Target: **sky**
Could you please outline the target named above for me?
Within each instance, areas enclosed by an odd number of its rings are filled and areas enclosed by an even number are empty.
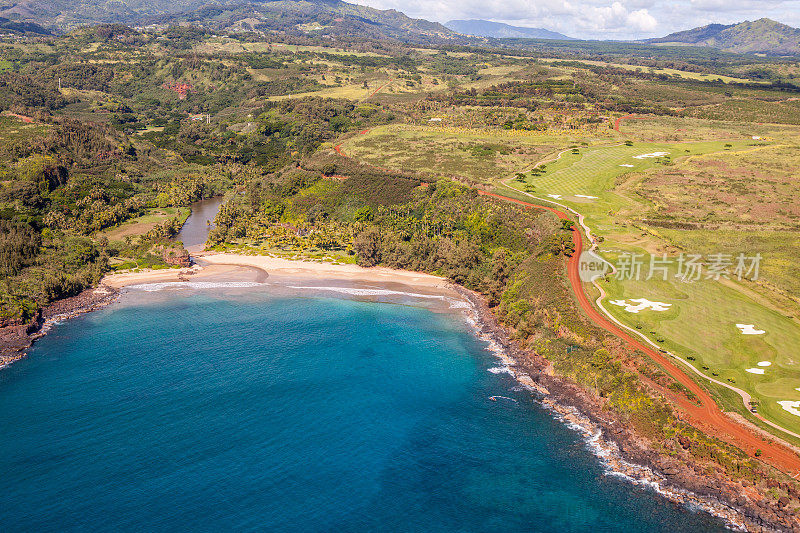
[[[531,0],[348,0],[355,3],[381,9],[396,9],[410,16],[440,22],[456,19],[485,19],[519,26],[538,27],[560,32],[573,37],[589,39],[633,39],[659,36],[712,23],[727,24],[766,17],[800,28],[800,0]]]

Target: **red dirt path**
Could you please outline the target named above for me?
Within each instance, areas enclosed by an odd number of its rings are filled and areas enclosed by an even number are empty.
[[[643,352],[698,398],[700,406],[683,397],[670,396],[695,424],[721,439],[740,448],[751,456],[755,456],[755,451],[760,449],[762,453],[760,459],[794,476],[800,473],[800,456],[784,446],[756,435],[724,414],[710,395],[663,354],[637,340],[611,321],[593,306],[586,295],[579,274],[580,253],[583,249],[583,242],[579,227],[575,226],[573,230],[573,241],[576,251],[569,259],[567,267],[568,279],[579,305],[595,324],[626,342],[631,348]],[[531,208],[547,210],[553,213],[561,220],[571,220],[567,214],[555,208],[539,205],[484,191],[478,191],[481,195],[495,198]],[[341,156],[348,157],[338,144],[333,149]],[[623,118],[645,118],[629,116],[617,119],[616,127]],[[368,133],[365,129],[361,134]]]
[[[622,120],[644,120],[647,118],[645,117],[638,117],[634,115],[630,114],[629,115],[623,116],[616,119],[614,129],[619,132],[620,130],[620,124]]]
[[[31,117],[19,114],[9,112],[8,115],[17,118],[23,122],[27,124],[30,124],[34,122],[34,119]]]
[[[742,449],[752,456],[758,448],[762,450],[761,460],[792,474],[800,473],[800,457],[792,451],[777,443],[768,441],[756,435],[721,412],[710,395],[668,358],[654,349],[635,339],[594,308],[585,294],[579,274],[580,252],[583,248],[581,233],[577,227],[573,229],[573,240],[576,252],[569,259],[567,267],[568,277],[573,291],[582,309],[595,324],[623,340],[631,347],[644,353],[661,366],[676,380],[692,392],[700,401],[701,406],[681,398],[675,399],[691,419],[707,427],[720,438]],[[571,219],[568,215],[554,208],[538,205],[483,191],[478,191],[482,195],[492,197],[524,206],[528,208],[543,209],[554,213],[561,219]]]
[[[370,93],[365,99],[369,99],[370,98],[376,94],[387,85],[385,84],[383,84]]]

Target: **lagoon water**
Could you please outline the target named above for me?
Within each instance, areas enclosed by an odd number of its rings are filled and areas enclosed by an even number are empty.
[[[721,521],[668,502],[653,492],[605,474],[578,434],[554,419],[506,375],[487,372],[495,364],[484,343],[473,336],[460,318],[416,307],[327,298],[278,296],[252,290],[131,292],[114,306],[57,326],[35,345],[28,358],[0,371],[0,521],[1,531],[336,531],[482,532],[551,531],[701,532],[722,530]],[[491,402],[491,395],[510,396],[518,401]]]

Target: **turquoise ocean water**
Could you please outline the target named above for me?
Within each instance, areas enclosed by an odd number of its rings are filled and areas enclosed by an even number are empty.
[[[721,521],[669,502],[652,492],[605,473],[580,436],[555,419],[507,376],[486,371],[495,364],[484,343],[474,337],[459,316],[435,313],[423,308],[328,298],[271,296],[264,291],[167,291],[127,295],[119,304],[54,327],[22,361],[0,371],[0,531],[256,531],[563,532],[568,531],[697,532],[722,530]],[[507,396],[518,401],[489,401],[491,395]]]

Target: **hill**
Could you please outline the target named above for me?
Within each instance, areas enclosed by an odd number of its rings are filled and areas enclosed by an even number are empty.
[[[136,25],[189,21],[220,29],[228,27],[250,29],[294,29],[313,22],[315,28],[329,28],[328,33],[340,34],[345,33],[410,40],[422,40],[455,36],[453,32],[440,24],[420,19],[413,19],[396,10],[380,10],[336,0],[253,0],[249,2],[238,0],[131,0],[106,1],[102,0],[23,0],[8,6],[0,7],[0,16],[18,23],[31,23],[55,30],[66,31],[82,24],[113,23]]]
[[[706,46],[731,52],[744,53],[762,53],[772,55],[800,55],[800,30],[767,18],[763,18],[752,22],[748,21],[731,25],[713,24],[671,34],[665,37],[646,40],[654,44],[674,43]]]
[[[461,34],[483,37],[504,38],[527,38],[542,39],[571,40],[574,39],[563,34],[540,28],[522,27],[484,20],[451,20],[443,25],[452,30]]]
[[[3,17],[0,17],[0,33],[25,34],[29,34],[50,35],[51,32],[35,23],[27,22],[21,22],[13,21]]]

